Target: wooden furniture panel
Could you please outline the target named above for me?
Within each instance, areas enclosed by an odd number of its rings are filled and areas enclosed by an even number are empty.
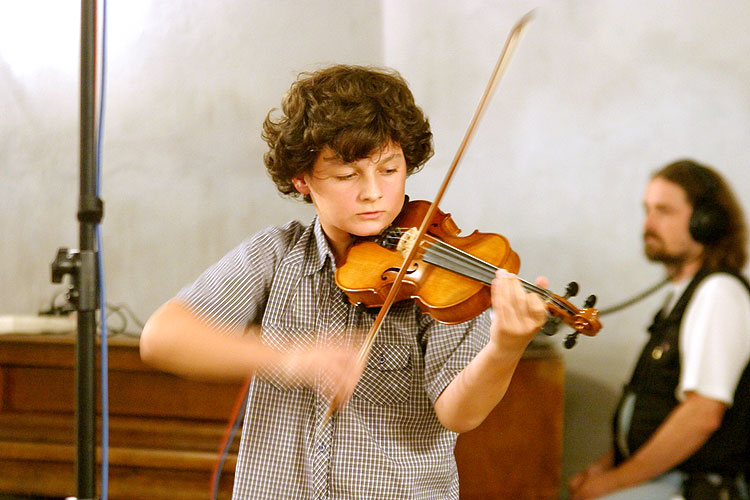
[[[140,362],[136,339],[111,339],[109,345],[109,403],[110,407],[109,496],[112,500],[204,500],[210,497],[210,476],[227,422],[242,385],[195,382],[155,371]],[[0,493],[63,497],[75,494],[75,444],[74,337],[68,336],[0,336],[0,478]],[[238,437],[226,461],[219,498],[230,499]]]
[[[551,347],[532,345],[519,364],[504,399],[493,410],[484,422],[474,430],[459,436],[455,452],[460,479],[460,500],[553,500],[559,498],[562,452],[564,367],[562,361]]]
[[[242,384],[205,383],[187,380],[153,370],[140,362],[136,339],[109,340],[110,413],[109,496],[112,500],[204,500],[210,498],[210,473],[231,411]],[[0,336],[0,493],[63,497],[75,494],[74,383],[74,340],[72,336]],[[562,435],[563,367],[559,357],[549,347],[531,347],[520,363],[505,397],[480,427],[459,437],[455,453],[461,482],[461,499],[553,500],[558,497]],[[239,437],[237,436],[226,462],[221,480],[220,500],[229,499]]]

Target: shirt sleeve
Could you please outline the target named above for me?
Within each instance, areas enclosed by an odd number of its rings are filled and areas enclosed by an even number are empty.
[[[703,396],[731,405],[736,387],[742,373],[750,358],[750,296],[742,283],[730,274],[718,273],[707,278],[701,282],[688,306],[682,322],[680,335],[681,375],[676,394],[679,400],[684,400],[686,392],[693,391]]]
[[[296,240],[303,227],[298,223],[294,222],[282,227],[270,227],[249,238],[227,253],[224,257],[201,274],[195,282],[179,291],[176,298],[186,304],[203,320],[223,330],[242,333],[247,325],[261,321],[276,268],[288,249]]]
[[[470,321],[454,325],[441,324],[434,321],[430,326],[426,335],[425,360],[425,389],[433,404],[442,392],[459,373],[467,366],[487,343],[489,338],[490,317],[488,309],[478,316]]]

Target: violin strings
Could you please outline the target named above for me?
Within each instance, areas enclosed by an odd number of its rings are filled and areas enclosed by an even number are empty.
[[[430,235],[426,235],[421,247],[422,252],[422,256],[426,262],[443,267],[451,271],[458,273],[490,285],[497,268],[459,249],[445,243],[435,238]],[[395,234],[391,234],[386,237],[394,247],[400,236]],[[430,243],[433,245],[425,249],[424,243]]]
[[[494,276],[494,272],[482,265],[477,265],[448,250],[443,248],[437,243],[432,246],[425,248],[426,241],[421,245],[424,251],[423,256],[424,261],[460,274],[487,284],[491,283]]]
[[[437,240],[429,241],[425,240],[422,245],[424,252],[424,257],[428,258],[433,255],[465,268],[471,268],[476,269],[478,275],[481,275],[480,280],[486,284],[491,284],[492,280],[497,269],[493,266],[464,252],[441,241]],[[429,245],[425,249],[425,244]]]
[[[485,276],[480,280],[487,284],[490,284],[498,268],[444,242],[439,240],[431,242],[424,241],[428,244],[433,243],[427,248],[425,248],[424,257],[427,262],[440,266],[440,262],[431,262],[428,260],[433,254],[445,260],[446,263],[453,264],[457,264],[464,269],[468,268],[476,270],[480,274]],[[577,312],[558,299],[548,290],[538,286],[519,277],[519,280],[525,290],[535,293],[543,297],[547,301],[572,314]],[[447,267],[448,270],[454,270],[450,267]]]
[[[423,259],[427,262],[487,284],[491,283],[498,268],[466,252],[427,234],[422,243]],[[519,277],[520,282],[525,290],[536,293],[559,308],[564,310],[571,314],[578,313],[566,304],[557,298],[548,290]],[[404,232],[402,228],[398,228],[399,235],[393,233],[386,235],[386,239],[391,245],[396,240],[400,239],[400,234]]]

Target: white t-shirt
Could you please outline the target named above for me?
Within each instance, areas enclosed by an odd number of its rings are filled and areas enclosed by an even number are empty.
[[[750,294],[739,280],[727,273],[716,273],[704,279],[694,292],[681,322],[679,340],[681,370],[680,379],[676,392],[677,400],[684,401],[686,392],[693,391],[705,397],[731,405],[736,387],[744,369],[750,359]],[[674,297],[679,297],[690,280],[675,285]]]

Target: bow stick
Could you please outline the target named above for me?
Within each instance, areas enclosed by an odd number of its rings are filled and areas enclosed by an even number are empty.
[[[507,65],[518,41],[524,29],[532,17],[532,10],[521,18],[511,31],[476,110],[446,175],[422,222],[413,244],[392,284],[389,292],[364,341],[359,353],[359,358],[360,363],[368,357],[373,344],[382,323],[396,297],[403,279],[419,248],[418,244],[423,238],[447,187],[483,113],[489,100]],[[336,401],[332,400],[327,412],[320,424],[320,429],[326,424],[335,411]]]

